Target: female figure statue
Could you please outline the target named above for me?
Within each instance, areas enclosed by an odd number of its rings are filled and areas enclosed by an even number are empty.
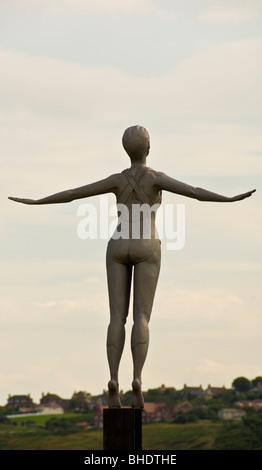
[[[142,381],[141,374],[148,350],[149,338],[148,326],[160,269],[161,251],[160,243],[155,228],[155,211],[150,209],[160,206],[162,189],[167,191],[202,201],[225,202],[240,201],[250,196],[255,190],[233,197],[228,197],[214,193],[204,189],[193,187],[172,178],[161,172],[156,171],[146,166],[146,161],[150,147],[150,139],[147,130],[140,126],[133,126],[125,130],[122,141],[123,146],[130,158],[131,162],[130,168],[101,180],[81,187],[64,191],[37,200],[9,197],[13,201],[34,205],[64,203],[79,199],[111,192],[115,194],[119,210],[124,208],[129,217],[125,220],[124,216],[120,217],[121,233],[117,229],[108,243],[106,259],[108,287],[110,310],[110,321],[107,334],[107,354],[110,372],[110,380],[108,384],[109,396],[109,408],[120,408],[118,372],[125,340],[125,325],[129,308],[131,280],[133,276],[133,325],[131,339],[131,346],[133,361],[133,378],[132,387],[133,391],[132,408],[143,408]],[[133,208],[138,207],[149,208],[149,217],[141,219],[141,214],[134,216]]]

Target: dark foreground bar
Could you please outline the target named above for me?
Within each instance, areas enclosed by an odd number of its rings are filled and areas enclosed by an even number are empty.
[[[259,461],[261,451],[175,451],[155,450],[148,451],[132,452],[88,450],[62,451],[1,451],[0,449],[1,468],[11,468],[18,469],[23,468],[36,470],[40,467],[45,469],[66,469],[71,468],[75,470],[93,468],[98,469],[100,465],[110,468],[122,469],[124,470],[128,467],[135,468],[142,465],[161,466],[178,469],[189,469],[198,467],[202,470],[213,468],[214,464],[221,469],[230,467],[248,469],[252,463]]]
[[[133,451],[131,450],[140,451],[142,448],[142,411],[138,409],[126,408],[120,409],[104,409],[103,414],[103,449],[111,451]]]

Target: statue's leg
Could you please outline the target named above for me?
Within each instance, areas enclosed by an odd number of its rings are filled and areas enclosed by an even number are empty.
[[[136,264],[134,268],[134,301],[133,308],[134,322],[132,330],[131,345],[133,358],[134,372],[132,387],[133,385],[133,397],[132,406],[135,408],[143,408],[144,405],[142,391],[142,381],[141,376],[143,367],[147,354],[149,343],[149,332],[148,325],[150,318],[156,288],[159,275],[161,258],[160,243],[156,243],[155,249],[149,258]]]
[[[109,408],[120,408],[120,404],[118,384],[118,373],[120,361],[122,355],[125,339],[125,324],[128,313],[130,294],[130,290],[132,271],[132,266],[122,264],[107,256],[107,271],[108,287],[110,311],[110,321],[107,334],[107,354],[110,372],[110,380],[108,384],[109,394]]]

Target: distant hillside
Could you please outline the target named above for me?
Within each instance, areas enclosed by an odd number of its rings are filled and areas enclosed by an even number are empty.
[[[143,450],[262,450],[262,413],[246,416],[241,422],[200,422],[184,424],[175,424],[167,423],[149,424],[143,426]],[[62,426],[55,431],[51,431],[46,428],[37,429],[31,420],[30,425],[24,427],[24,429],[8,424],[0,424],[0,450],[102,450],[103,443],[103,438],[102,429],[89,429],[65,431]],[[63,419],[60,414],[56,419],[61,420]]]

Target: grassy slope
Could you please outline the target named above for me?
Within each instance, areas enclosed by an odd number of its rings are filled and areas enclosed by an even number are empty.
[[[148,425],[143,428],[143,450],[193,450],[200,449],[205,450],[212,449],[213,445],[221,427],[220,423],[194,423],[190,424],[185,424],[181,425],[177,424],[160,424]]]
[[[93,432],[84,432],[66,435],[56,435],[35,433],[29,434],[18,434],[0,435],[0,449],[3,450],[98,450],[102,449],[102,431],[95,431]]]
[[[59,414],[43,415],[27,416],[26,414],[20,417],[10,418],[9,419],[9,420],[11,424],[15,422],[16,424],[15,428],[12,424],[11,429],[16,432],[28,432],[28,429],[26,427],[26,423],[31,422],[33,421],[37,426],[44,427],[47,421],[54,417],[59,419],[64,418],[62,419],[71,418],[75,416],[75,414],[73,413],[62,413],[64,414]]]
[[[171,450],[200,449],[205,450],[212,449],[213,445],[221,427],[220,423],[195,423],[182,425],[174,424],[159,424],[147,425],[143,427],[143,450]],[[20,449],[27,450],[102,450],[102,430],[91,430],[77,433],[64,435],[50,434],[43,432],[20,433],[16,432],[5,434],[0,432],[0,450],[16,450]]]

